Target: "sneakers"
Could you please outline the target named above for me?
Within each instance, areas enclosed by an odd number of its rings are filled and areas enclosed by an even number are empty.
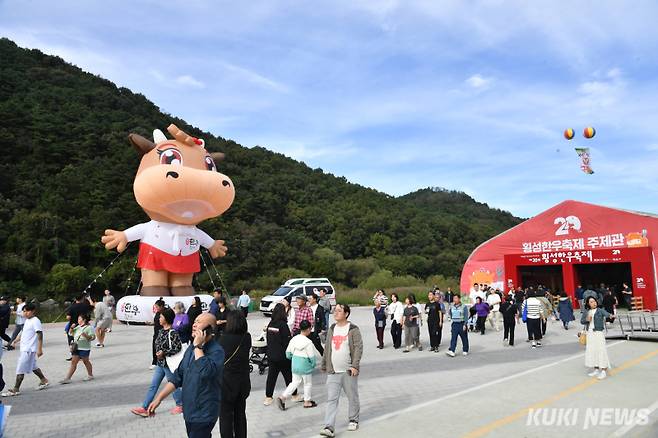
[[[535,349],[537,348],[537,346],[536,342],[532,342],[532,348]]]
[[[406,347],[403,351],[403,353],[407,353],[411,351],[407,348]]]
[[[89,375],[85,377],[82,380],[86,382],[86,381],[90,381],[94,380],[94,376],[93,375]]]
[[[462,354],[463,356],[467,356],[468,354],[468,352],[463,352]]]
[[[72,380],[67,378],[66,378],[62,380],[58,383],[63,384],[68,384],[72,383]]]
[[[47,382],[43,382],[38,385],[37,390],[42,390],[48,388],[50,386],[50,382],[46,381]]]
[[[96,343],[95,346],[97,347],[101,347],[101,344],[100,343]]]
[[[334,432],[332,428],[328,426],[327,426],[323,428],[320,433],[321,436],[329,437],[333,437],[335,436]]]
[[[280,410],[285,411],[286,409],[285,402],[281,397],[277,397],[277,405]]]
[[[451,357],[455,357],[455,353],[453,351],[449,350],[446,351],[446,355],[447,355]]]
[[[348,425],[348,431],[356,431],[358,428],[358,423],[353,421],[350,421]]]
[[[183,407],[177,405],[169,411],[171,415],[175,415],[182,414],[183,412]]]
[[[20,391],[17,391],[13,389],[9,389],[9,390],[0,394],[3,397],[11,397],[20,395]]]
[[[139,408],[135,408],[131,409],[131,413],[145,418],[149,417],[149,413],[146,409],[142,407],[137,407]]]
[[[605,370],[601,370],[598,376],[597,377],[598,380],[602,380],[606,378],[607,376],[607,374]]]
[[[599,370],[600,369],[596,368],[594,370],[587,374],[590,377],[597,377],[599,374]]]
[[[273,401],[273,398],[269,397],[266,397],[263,403],[264,406],[268,406],[272,405]]]

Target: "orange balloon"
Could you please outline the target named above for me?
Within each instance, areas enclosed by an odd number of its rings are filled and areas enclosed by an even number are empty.
[[[592,127],[586,127],[585,129],[584,127],[583,135],[585,138],[590,139],[594,137],[596,133],[595,129]]]

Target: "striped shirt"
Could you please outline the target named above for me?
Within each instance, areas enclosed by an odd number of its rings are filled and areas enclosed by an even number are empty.
[[[543,316],[544,312],[543,310],[543,306],[540,300],[535,297],[530,297],[524,301],[523,305],[523,309],[527,309],[527,318],[532,319],[538,319]]]

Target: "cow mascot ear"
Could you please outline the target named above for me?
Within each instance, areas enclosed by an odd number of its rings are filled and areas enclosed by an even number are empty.
[[[137,134],[131,133],[128,137],[130,142],[133,146],[140,154],[140,155],[144,155],[150,151],[155,148],[155,143]]]

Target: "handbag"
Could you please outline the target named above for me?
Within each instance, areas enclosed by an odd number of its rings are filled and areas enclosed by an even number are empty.
[[[77,339],[72,342],[69,347],[72,355],[77,355],[79,350],[78,346],[78,342],[82,334],[82,332],[78,335]]]
[[[522,320],[525,324],[527,321],[527,306],[526,304],[523,308],[522,315]]]
[[[225,367],[237,353],[239,351],[242,341],[243,341],[246,334],[245,332],[242,337],[236,349],[235,350],[228,359],[225,360],[224,365]]]
[[[587,332],[585,331],[581,331],[578,335],[578,340],[581,345],[585,346],[587,342]]]
[[[184,356],[186,349],[181,344],[181,350],[177,353],[171,356],[168,356],[165,358],[167,366],[172,373],[177,369],[181,362]],[[169,343],[170,349],[172,348],[171,331],[170,329],[168,336]]]

